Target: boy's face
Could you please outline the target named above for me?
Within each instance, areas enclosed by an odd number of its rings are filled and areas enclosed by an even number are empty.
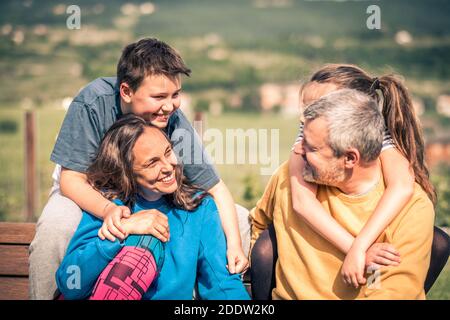
[[[123,113],[133,113],[143,118],[147,121],[159,128],[165,128],[171,115],[180,107],[181,101],[180,95],[181,91],[181,81],[180,76],[170,78],[164,75],[148,75],[142,82],[135,92],[125,83],[120,84],[121,105]]]

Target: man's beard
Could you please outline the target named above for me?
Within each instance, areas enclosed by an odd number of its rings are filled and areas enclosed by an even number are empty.
[[[345,180],[346,174],[345,169],[338,165],[337,161],[333,161],[327,165],[327,168],[320,169],[312,167],[305,158],[305,166],[303,170],[303,179],[308,182],[325,185],[334,186]]]

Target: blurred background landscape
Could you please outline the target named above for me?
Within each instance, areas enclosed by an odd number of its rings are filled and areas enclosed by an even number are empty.
[[[298,128],[298,89],[311,73],[325,63],[355,63],[376,75],[392,72],[401,74],[414,97],[414,105],[423,125],[427,144],[427,159],[439,199],[436,209],[436,225],[450,228],[450,2],[445,0],[347,1],[239,0],[220,1],[216,0],[116,1],[85,1],[19,0],[21,1],[0,1],[0,221],[25,221],[25,192],[24,113],[32,109],[36,114],[37,200],[34,221],[38,218],[47,198],[51,185],[51,175],[54,167],[49,158],[64,115],[72,99],[83,86],[100,76],[114,76],[117,61],[124,45],[143,37],[156,37],[175,47],[193,71],[192,76],[183,80],[183,109],[192,120],[197,111],[204,113],[205,129],[216,128],[225,133],[225,129],[278,129],[280,138],[279,155],[280,163],[287,159]],[[236,201],[250,209],[254,205],[263,191],[269,177],[260,175],[260,166],[249,164],[229,165],[217,165],[222,178],[229,187]],[[450,269],[448,264],[428,298],[450,299]],[[68,30],[66,9],[71,3],[81,7],[81,30]],[[368,5],[377,4],[381,10],[381,30],[369,30],[366,25]]]

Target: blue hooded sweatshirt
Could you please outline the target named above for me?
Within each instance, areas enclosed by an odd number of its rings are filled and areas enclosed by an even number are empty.
[[[132,211],[134,213],[141,210],[156,209],[167,215],[169,223],[170,235],[170,240],[165,243],[164,261],[160,273],[142,298],[148,300],[169,300],[173,299],[188,300],[192,299],[194,286],[198,284],[198,294],[200,299],[217,300],[233,300],[250,299],[238,274],[230,274],[226,267],[226,242],[215,202],[210,196],[204,198],[196,210],[190,211],[176,208],[163,198],[150,202],[141,197],[137,199]],[[68,247],[65,257],[56,273],[56,279],[59,291],[63,294],[65,299],[85,299],[89,297],[99,276],[103,270],[114,258],[124,245],[118,239],[114,242],[107,240],[101,240],[97,235],[103,221],[84,211],[82,219]],[[119,205],[123,204],[119,201],[115,201]]]

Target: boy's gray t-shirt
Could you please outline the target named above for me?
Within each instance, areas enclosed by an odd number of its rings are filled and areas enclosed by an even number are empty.
[[[119,119],[122,114],[120,106],[120,98],[115,76],[96,79],[81,90],[70,105],[59,133],[50,160],[68,169],[84,173],[95,158],[102,139],[105,134],[115,121]],[[183,113],[178,109],[171,116],[165,131],[171,140],[179,160],[183,163],[184,173],[191,183],[205,190],[209,190],[219,182],[220,178],[203,147],[197,134]]]

